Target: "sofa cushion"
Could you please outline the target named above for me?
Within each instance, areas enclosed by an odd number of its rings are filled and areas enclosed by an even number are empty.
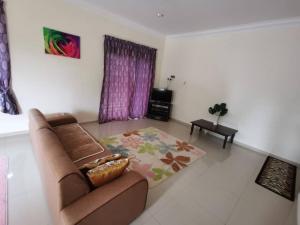
[[[93,161],[90,161],[90,162],[83,165],[79,168],[82,171],[87,170],[87,171],[101,165],[110,161],[117,160],[121,158],[123,156],[120,154],[114,154],[106,156]]]
[[[101,152],[102,154],[105,150],[95,139],[78,124],[67,124],[69,125],[64,125],[56,127],[53,128],[65,149],[66,153],[68,154],[72,161],[76,163],[77,162],[90,158],[94,156],[102,157]]]
[[[93,185],[94,187],[98,187],[103,185],[103,184],[107,183],[120,176],[121,176],[127,167],[129,163],[129,161],[126,157],[126,159],[122,159],[116,160],[111,161],[96,167],[88,171],[86,175],[89,179]]]
[[[72,114],[66,113],[56,113],[54,114],[50,114],[46,115],[46,119],[49,124],[53,127],[54,127],[67,124],[76,123],[78,123],[77,122],[76,118],[71,115]]]

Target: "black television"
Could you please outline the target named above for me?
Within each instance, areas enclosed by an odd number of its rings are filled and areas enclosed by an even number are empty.
[[[153,88],[151,94],[151,98],[149,99],[153,101],[164,102],[171,103],[172,99],[173,93],[171,90],[163,89]]]

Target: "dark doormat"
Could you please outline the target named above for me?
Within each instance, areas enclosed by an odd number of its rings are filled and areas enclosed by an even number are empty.
[[[295,189],[296,179],[297,167],[288,163],[270,156],[268,156],[260,172],[255,181],[258,184],[275,193],[292,201],[294,201],[295,195]]]

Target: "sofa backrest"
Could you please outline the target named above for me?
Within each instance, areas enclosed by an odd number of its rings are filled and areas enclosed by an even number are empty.
[[[30,134],[33,147],[36,158],[39,165],[41,175],[45,188],[50,208],[55,217],[58,218],[60,210],[67,206],[89,192],[90,189],[84,177],[71,160],[65,151],[63,146],[50,125],[48,123],[43,114],[35,108],[30,111],[29,120]]]
[[[48,122],[47,121],[44,115],[37,109],[31,109],[29,112],[29,126],[30,130],[37,130],[45,128],[52,130],[52,128]]]

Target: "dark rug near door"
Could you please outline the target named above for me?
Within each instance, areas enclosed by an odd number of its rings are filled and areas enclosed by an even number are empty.
[[[296,178],[297,167],[288,163],[270,156],[268,156],[258,176],[255,181],[258,184],[275,193],[292,201],[294,201],[295,194],[295,190]]]

